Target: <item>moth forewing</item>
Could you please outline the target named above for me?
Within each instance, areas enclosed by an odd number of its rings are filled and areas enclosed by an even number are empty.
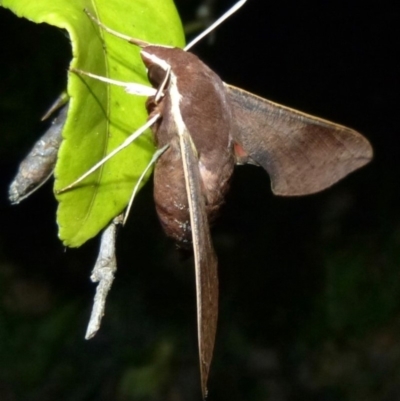
[[[171,108],[179,140],[181,157],[186,187],[186,191],[189,209],[195,265],[197,309],[198,339],[202,392],[205,399],[207,393],[207,383],[214,347],[218,313],[218,291],[217,258],[212,244],[208,218],[206,210],[205,199],[202,189],[202,178],[200,174],[198,152],[184,121],[181,111],[180,104],[182,97],[178,90],[177,83],[177,78],[172,71],[169,90],[171,99]]]
[[[225,84],[234,115],[235,122],[234,139],[240,146],[244,152],[240,159],[260,165],[266,169],[270,176],[273,193],[278,195],[289,196],[295,196],[311,194],[322,190],[332,185],[350,173],[366,164],[372,159],[373,151],[367,139],[357,132],[349,128],[318,118],[270,101],[238,88]]]
[[[211,241],[211,237],[208,219],[206,211],[204,194],[202,194],[201,181],[197,155],[189,133],[186,129],[180,136],[180,146],[182,157],[182,161],[185,177],[188,198],[195,266],[197,309],[198,337],[202,393],[204,398],[207,396],[207,383],[214,347],[218,314],[218,289],[217,258]]]

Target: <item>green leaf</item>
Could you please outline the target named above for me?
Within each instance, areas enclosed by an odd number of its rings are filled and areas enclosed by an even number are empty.
[[[102,22],[118,32],[156,44],[183,46],[184,38],[182,27],[172,0],[22,0],[0,0],[0,5],[10,9],[16,14],[38,23],[44,22],[68,30],[74,55],[70,66],[89,72],[121,81],[142,83],[149,85],[138,48],[101,30],[83,11],[85,7]],[[68,83],[68,93],[70,97],[70,108],[63,134],[64,139],[59,152],[55,173],[55,189],[59,190],[74,181],[121,143],[130,134],[145,123],[147,115],[144,105],[146,98],[126,94],[122,88],[70,73]],[[71,190],[56,196],[59,202],[57,217],[60,239],[68,246],[77,247],[95,235],[126,207],[136,181],[148,163],[154,151],[152,136],[149,131],[109,161],[101,168]]]

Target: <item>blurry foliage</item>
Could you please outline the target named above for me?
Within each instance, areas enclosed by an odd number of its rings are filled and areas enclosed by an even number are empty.
[[[220,317],[215,354],[209,385],[210,400],[293,401],[297,400],[340,401],[347,400],[386,401],[400,399],[400,241],[398,139],[396,118],[397,102],[393,47],[396,14],[388,9],[369,9],[366,4],[328,5],[317,2],[310,9],[299,3],[291,9],[272,3],[266,16],[254,0],[217,33],[215,47],[202,43],[194,50],[227,81],[288,105],[354,126],[370,138],[376,150],[376,161],[333,188],[315,196],[290,199],[272,197],[266,173],[254,167],[238,168],[222,215],[214,229],[213,237],[220,263]],[[38,120],[63,87],[71,50],[63,33],[51,27],[34,25],[0,8],[1,57],[0,72],[0,154],[1,187],[0,198],[0,401],[109,401],[173,401],[200,399],[197,353],[193,261],[182,257],[162,232],[154,212],[151,183],[140,193],[127,227],[121,230],[118,246],[118,271],[101,330],[92,341],[83,340],[94,289],[88,278],[97,253],[96,240],[81,249],[65,251],[56,237],[55,206],[50,184],[17,207],[7,205],[6,190],[19,161],[46,126]],[[193,19],[197,2],[176,1],[187,22]],[[215,1],[215,15],[219,15],[229,2]],[[262,63],[260,50],[265,53],[269,64]]]

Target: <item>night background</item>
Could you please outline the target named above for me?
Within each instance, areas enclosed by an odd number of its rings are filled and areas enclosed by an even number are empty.
[[[279,103],[354,128],[368,138],[374,148],[374,161],[320,194],[299,198],[273,197],[267,172],[254,166],[237,167],[226,203],[213,230],[213,240],[219,260],[220,296],[219,324],[209,384],[209,400],[293,401],[400,400],[400,228],[399,53],[399,8],[390,2],[332,1],[271,2],[263,0],[251,0],[213,35],[213,43],[205,39],[192,50],[229,83]],[[18,206],[10,206],[6,192],[21,160],[48,126],[39,119],[65,86],[66,72],[71,55],[68,39],[59,29],[19,19],[8,10],[0,9],[0,401],[200,400],[193,259],[183,258],[165,236],[155,214],[151,179],[137,198],[129,221],[118,237],[118,269],[100,332],[90,341],[83,340],[96,287],[88,280],[98,252],[98,239],[91,240],[80,249],[66,249],[57,238],[56,205],[50,182]],[[186,23],[194,20],[200,1],[175,1]],[[216,17],[226,10],[234,1],[214,1]]]

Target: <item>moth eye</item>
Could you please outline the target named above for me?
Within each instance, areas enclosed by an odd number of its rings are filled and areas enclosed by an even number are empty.
[[[152,64],[152,65],[148,67],[148,76],[149,80],[152,85],[152,86],[157,87],[161,84],[164,79],[166,72],[159,66],[155,64]]]

